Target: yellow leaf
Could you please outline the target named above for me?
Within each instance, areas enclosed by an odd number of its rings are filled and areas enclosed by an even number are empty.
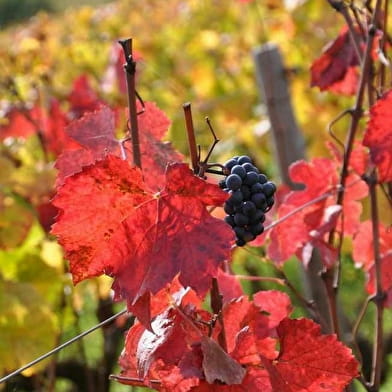
[[[0,373],[8,373],[18,368],[50,350],[54,346],[58,332],[57,320],[55,316],[45,304],[43,299],[31,285],[26,283],[16,283],[0,279]],[[25,375],[30,375],[45,366],[45,362],[42,362],[24,372]]]

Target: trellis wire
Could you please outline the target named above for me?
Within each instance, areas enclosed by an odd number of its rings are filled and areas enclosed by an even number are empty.
[[[99,328],[109,323],[118,317],[126,313],[128,309],[124,309],[119,312],[89,329],[71,339],[48,352],[23,366],[4,377],[0,379],[0,384],[19,374],[25,370],[40,362],[50,356],[60,351],[64,348],[80,339],[94,331]]]

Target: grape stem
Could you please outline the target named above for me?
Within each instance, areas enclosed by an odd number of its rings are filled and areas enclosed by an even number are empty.
[[[186,126],[188,141],[189,150],[191,158],[192,165],[193,171],[195,174],[199,172],[199,155],[197,151],[197,148],[194,128],[191,107],[191,103],[188,102],[183,104],[184,115],[185,117]]]
[[[143,108],[143,102],[140,97],[137,93],[135,87],[135,83],[136,63],[133,58],[132,49],[132,38],[117,41],[122,46],[126,61],[124,65],[124,69],[126,77],[127,85],[128,104],[130,127],[131,139],[132,143],[133,161],[136,167],[142,168],[141,156],[140,147],[138,125],[137,116],[138,114],[136,106],[136,99],[141,100]]]
[[[108,379],[120,382],[125,382],[135,386],[135,385],[143,387],[147,387],[143,380],[138,378],[128,377],[116,375],[110,375]],[[149,384],[158,386],[162,385],[160,380],[153,380],[149,379],[148,382]]]
[[[381,372],[383,356],[383,321],[385,292],[383,291],[382,282],[382,276],[380,250],[379,216],[377,201],[377,194],[376,190],[377,182],[377,176],[374,170],[367,179],[367,181],[369,188],[371,208],[372,223],[373,245],[375,277],[376,294],[373,299],[376,307],[375,324],[375,332],[373,350],[373,354],[371,380],[371,385],[374,390],[379,390],[381,379]]]

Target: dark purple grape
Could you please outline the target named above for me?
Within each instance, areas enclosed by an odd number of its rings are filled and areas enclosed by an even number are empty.
[[[246,173],[245,169],[241,166],[239,165],[235,165],[231,170],[231,174],[235,174],[239,175],[242,179],[246,177]]]
[[[229,170],[231,170],[232,167],[238,164],[237,159],[233,158],[229,160],[224,163],[224,166]]]
[[[226,181],[224,180],[220,180],[218,184],[221,189],[225,189],[226,187]]]
[[[237,191],[229,191],[230,196],[228,200],[231,204],[236,205],[240,204],[243,200],[243,195],[241,191],[239,190],[235,190]]]
[[[242,227],[248,224],[249,222],[249,218],[243,214],[241,213],[235,213],[234,217],[234,221],[238,227],[239,226]]]
[[[249,200],[251,196],[251,191],[249,187],[250,186],[244,185],[242,185],[240,189],[241,193],[242,191],[243,196],[243,200]]]
[[[245,170],[247,172],[255,171],[256,170],[255,166],[252,166],[254,165],[248,162],[244,163],[242,166]]]
[[[243,238],[243,237],[245,233],[245,229],[242,227],[236,226],[235,228],[234,226],[234,231],[238,239],[239,238]]]
[[[244,180],[244,184],[250,185],[250,186],[257,183],[259,178],[257,173],[253,171],[249,171],[251,172],[247,172],[246,177]],[[263,190],[264,192],[264,189]]]
[[[258,182],[254,184],[251,187],[251,192],[252,194],[257,193],[261,193],[263,190],[263,185]]]
[[[259,174],[259,182],[260,184],[264,184],[266,183],[268,179],[267,178],[264,174]]]
[[[234,206],[234,209],[235,213],[242,213],[242,203],[240,204],[238,204]]]
[[[224,210],[226,214],[231,215],[235,213],[235,208],[233,204],[226,202],[224,205]]]
[[[249,222],[251,225],[254,224],[259,223],[263,223],[265,220],[265,215],[263,211],[259,210],[257,210],[254,214],[254,215],[250,217]]]
[[[247,243],[242,239],[237,239],[236,241],[236,245],[239,246],[243,246]]]
[[[276,191],[276,187],[274,183],[270,182],[266,182],[268,183],[263,184],[263,193],[268,197],[272,196],[275,192]]]
[[[267,198],[266,202],[268,207],[272,207],[275,201],[273,196],[272,196],[268,198]]]
[[[236,174],[230,174],[226,179],[226,185],[228,188],[232,190],[236,190],[240,188],[242,184],[242,182],[241,177]]]
[[[262,193],[256,193],[251,196],[251,200],[255,205],[258,209],[262,209],[266,207],[267,206],[266,199],[265,195]]]
[[[256,223],[249,226],[249,230],[253,235],[257,236],[264,232],[264,228],[261,222],[257,223]]]
[[[226,223],[230,225],[231,227],[235,227],[234,217],[231,215],[227,215],[224,219]]]
[[[252,165],[252,160],[249,156],[243,155],[245,156],[240,156],[238,159],[238,164],[241,165],[245,163],[251,163]]]
[[[249,231],[245,231],[244,235],[243,235],[242,239],[247,242],[253,241],[256,237],[254,234]]]
[[[254,203],[251,201],[247,201],[242,204],[242,210],[244,214],[249,216],[253,215],[256,211],[256,207]]]

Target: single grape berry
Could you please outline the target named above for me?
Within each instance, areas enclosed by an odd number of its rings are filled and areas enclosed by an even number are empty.
[[[267,201],[267,206],[271,208],[273,205],[275,201],[273,196],[272,196],[268,198]]]
[[[263,184],[263,193],[268,197],[272,196],[276,191],[276,188],[275,184],[271,182],[266,182],[268,183]]]
[[[237,159],[233,158],[229,160],[224,164],[224,167],[229,170],[231,170],[232,167],[238,164]]]
[[[230,196],[228,200],[228,202],[232,203],[234,205],[240,204],[243,200],[243,195],[241,191],[239,190],[231,191],[233,190],[229,191]]]
[[[234,228],[235,226],[234,218],[233,215],[227,215],[224,219],[226,223],[230,225],[230,226]]]
[[[247,162],[252,164],[252,162],[251,157],[243,155],[245,156],[240,156],[238,159],[238,164],[241,165],[245,163],[247,163]]]
[[[245,231],[244,235],[243,235],[242,239],[247,242],[253,241],[256,237],[254,234],[249,231]]]
[[[220,180],[218,184],[221,189],[225,189],[226,187],[226,181],[224,180]]]
[[[250,185],[251,186],[257,183],[258,181],[258,174],[256,172],[252,171],[251,171],[246,174],[246,178],[244,180],[244,184]]]
[[[244,246],[246,243],[247,242],[242,239],[237,239],[236,241],[236,245],[239,246]]]
[[[256,206],[257,208],[262,210],[263,209],[267,206],[266,197],[263,193],[256,193],[252,195],[251,200]]]
[[[251,191],[249,187],[250,186],[244,185],[243,184],[240,188],[241,193],[242,191],[243,196],[243,200],[249,200],[251,196]]]
[[[258,182],[254,184],[251,187],[251,192],[252,194],[257,193],[261,193],[263,190],[263,185]]]
[[[243,180],[246,176],[246,172],[244,168],[240,165],[235,165],[231,170],[231,174],[235,174],[239,175]]]
[[[225,179],[219,182],[219,187],[230,195],[226,201],[224,207],[226,213],[225,222],[231,226],[236,234],[236,246],[243,246],[248,242],[252,241],[264,231],[265,212],[269,211],[274,203],[274,195],[276,191],[276,186],[263,174],[254,166],[250,157],[244,155],[234,157],[225,163],[223,172],[228,175]]]
[[[245,229],[242,227],[237,226],[233,228],[235,233],[238,239],[239,238],[243,238],[245,234]]]
[[[240,188],[242,184],[242,182],[241,177],[236,174],[230,174],[226,179],[226,186],[231,190],[236,190]]]
[[[257,223],[256,223],[249,226],[249,229],[252,234],[256,236],[260,235],[262,232],[263,234],[264,228],[261,222]]]
[[[267,177],[263,174],[259,174],[259,183],[262,184],[266,183],[267,181]]]
[[[235,213],[234,216],[234,221],[236,225],[242,227],[248,224],[249,222],[249,218],[242,213]]]
[[[248,216],[252,216],[256,211],[256,207],[254,203],[251,201],[247,201],[243,203],[242,206],[243,213]]]
[[[249,224],[263,223],[265,220],[265,214],[263,211],[259,210],[258,210],[250,217],[249,222]]]
[[[243,169],[247,172],[255,171],[256,168],[255,167],[252,163],[247,162],[242,165]]]
[[[226,202],[224,206],[224,210],[226,214],[231,215],[235,213],[235,208],[233,204],[229,203]]]

